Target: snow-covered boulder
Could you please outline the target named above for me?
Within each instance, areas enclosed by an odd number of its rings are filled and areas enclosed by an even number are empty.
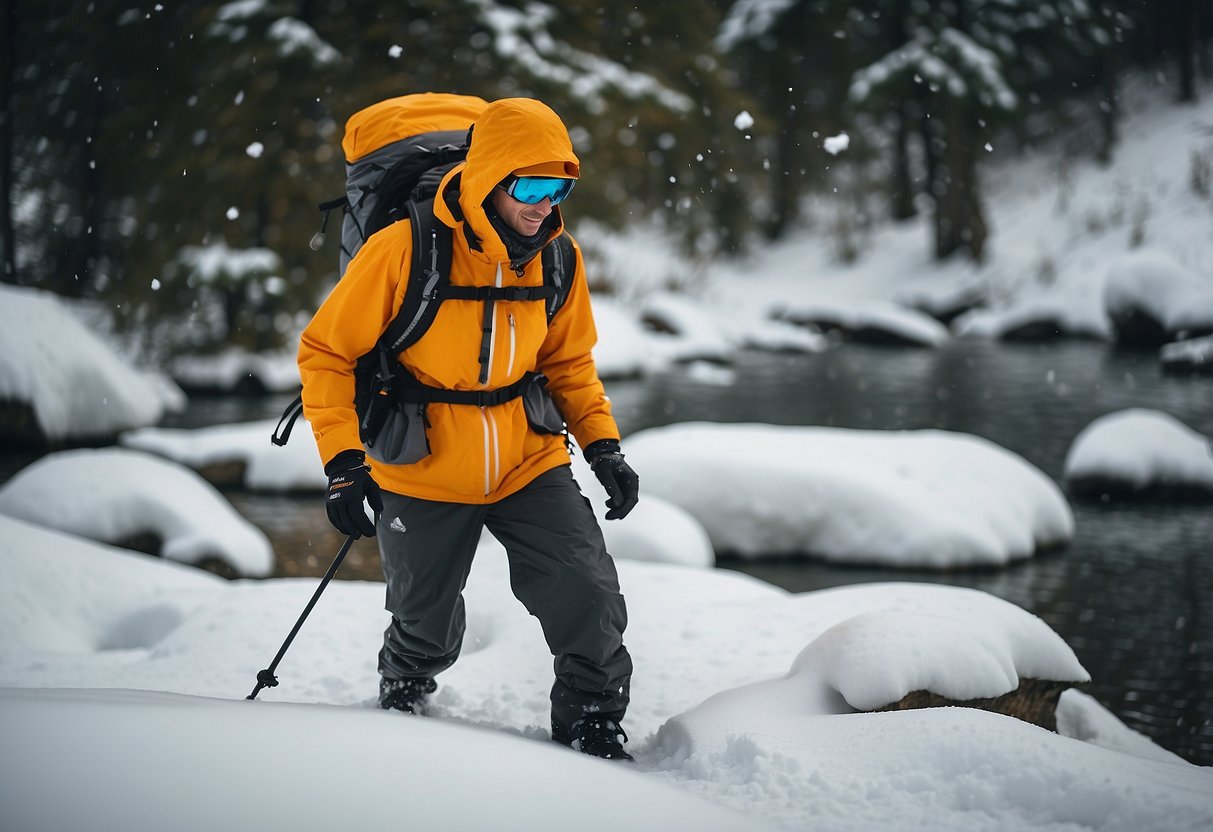
[[[593,350],[594,361],[600,378],[611,379],[634,377],[659,368],[659,361],[650,348],[652,335],[644,330],[632,314],[619,302],[610,298],[594,298],[592,302],[598,341]]]
[[[1165,344],[1159,352],[1164,371],[1175,373],[1213,373],[1213,335]]]
[[[268,539],[261,531],[238,515],[220,493],[193,472],[181,466],[141,452],[110,448],[60,452],[44,457],[16,474],[0,490],[0,513],[98,541],[115,544],[144,542],[149,536],[161,557],[189,564],[220,563],[241,576],[265,576],[272,571],[274,557]]]
[[[951,339],[947,328],[928,315],[885,302],[874,302],[858,305],[807,302],[803,303],[785,302],[771,311],[770,317],[803,326],[808,326],[824,332],[835,333],[849,340],[868,343],[917,346],[939,346]]]
[[[812,353],[821,352],[828,348],[830,342],[828,337],[810,328],[779,320],[769,318],[757,321],[746,321],[736,322],[734,334],[737,341],[742,347],[769,352],[800,353]]]
[[[301,382],[295,355],[291,353],[251,353],[239,348],[231,348],[213,355],[182,355],[171,361],[169,372],[179,385],[190,391],[252,394],[289,391],[298,388]]]
[[[1213,280],[1199,276],[1178,263],[1167,253],[1157,250],[1144,250],[1127,255],[1109,268],[1104,291],[1105,308],[1115,327],[1118,340],[1125,343],[1156,346],[1172,340],[1213,333]]]
[[[1004,713],[1055,730],[1055,712],[1060,695],[1067,689],[1091,680],[1068,646],[1041,619],[993,596],[970,590],[946,590],[954,594],[943,603],[927,605],[925,597],[907,604],[867,611],[833,626],[810,643],[794,661],[789,677],[803,676],[802,684],[826,685],[856,710],[871,711],[961,705]]]
[[[122,434],[122,445],[169,459],[193,469],[214,485],[275,492],[322,492],[328,484],[306,421],[297,422],[290,441],[282,448],[268,442],[276,422],[266,421],[215,426],[196,430],[148,428]],[[613,557],[704,567],[714,565],[715,556],[705,530],[699,522],[685,510],[657,496],[645,494],[624,523],[605,522],[605,493],[579,452],[571,458],[576,478],[590,498]]]
[[[820,593],[837,602],[851,593],[854,605],[862,610],[822,631],[801,650],[783,679],[759,682],[718,694],[701,707],[769,713],[784,712],[793,719],[810,714],[840,714],[903,708],[910,693],[927,693],[953,704],[993,700],[1016,691],[1024,680],[1049,680],[1060,684],[1052,705],[1062,689],[1091,680],[1067,644],[1041,619],[1007,602],[975,590],[926,585],[887,593],[883,603],[871,598],[860,600],[868,589],[843,588]]]
[[[735,348],[722,331],[717,320],[688,298],[667,293],[655,293],[646,299],[641,310],[641,323],[657,334],[652,339],[652,343],[669,361],[705,360],[727,363],[732,360]]]
[[[950,326],[953,321],[961,316],[979,309],[989,303],[989,289],[985,286],[975,283],[963,283],[958,286],[949,284],[944,287],[909,289],[898,292],[894,300],[900,305],[924,313],[946,326]]]
[[[951,325],[956,336],[993,338],[1008,341],[1035,342],[1074,337],[1107,340],[1111,338],[1111,326],[1106,316],[1096,307],[1089,304],[1072,305],[1061,301],[1036,301],[1004,309],[978,309],[959,316]]]
[[[307,491],[319,492],[327,488],[327,480],[309,424],[301,416],[294,426],[290,440],[280,448],[269,441],[278,422],[270,420],[221,425],[198,429],[145,428],[124,433],[119,440],[122,445],[166,458],[193,469],[213,484],[222,487],[243,487],[251,490],[276,492]]]
[[[626,438],[627,454],[642,478],[643,489],[685,508],[705,526],[717,553],[734,553],[744,557],[799,554],[839,561],[914,567],[944,567],[1005,563],[1070,541],[1074,521],[1066,500],[1052,480],[1018,456],[984,439],[964,434],[935,431],[867,431],[744,424],[685,423],[642,431]]]
[[[1213,445],[1210,440],[1168,414],[1144,408],[1134,408],[1105,415],[1092,422],[1074,440],[1065,459],[1065,477],[1071,493],[1090,496],[1151,497],[1213,499]]]
[[[49,293],[0,284],[0,440],[41,444],[77,440],[93,440],[111,437],[124,430],[156,423],[167,409],[166,405],[181,395],[179,390],[165,389],[165,382],[135,370],[106,343],[85,328],[57,297]]]

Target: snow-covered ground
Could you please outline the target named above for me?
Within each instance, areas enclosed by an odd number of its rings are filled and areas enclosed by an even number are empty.
[[[957,708],[867,714],[854,711],[916,688],[960,696],[1008,691],[1023,677],[1086,678],[1070,650],[1042,621],[1002,601],[975,591],[917,584],[864,585],[796,596],[738,574],[622,561],[618,567],[631,614],[627,640],[637,665],[627,726],[638,761],[634,767],[583,759],[546,741],[551,665],[538,624],[512,597],[502,549],[486,537],[465,594],[469,613],[464,655],[441,679],[429,719],[377,711],[375,656],[386,620],[380,584],[334,581],[277,669],[280,685],[262,692],[257,703],[242,702],[315,588],[315,580],[229,581],[0,517],[0,786],[0,815],[6,828],[181,829],[239,828],[363,828],[397,817],[391,794],[410,795],[409,823],[443,829],[563,829],[576,817],[578,828],[627,828],[1004,829],[1199,830],[1213,824],[1213,772],[1184,763],[1128,729],[1080,691],[1062,695],[1058,735],[1003,715]],[[74,783],[73,800],[51,799],[64,781]]]
[[[1213,154],[1206,126],[1213,121],[1213,97],[1189,107],[1172,107],[1164,97],[1146,90],[1124,98],[1126,117],[1115,159],[1106,169],[1090,161],[1061,161],[1051,152],[1025,158],[993,149],[983,174],[987,220],[992,232],[984,265],[976,266],[956,257],[941,264],[932,259],[929,216],[901,225],[878,224],[865,234],[858,259],[841,263],[829,233],[793,236],[776,244],[760,243],[739,262],[690,261],[650,228],[609,236],[598,225],[574,226],[594,273],[602,274],[627,303],[642,309],[649,295],[677,286],[716,319],[720,330],[728,334],[764,329],[773,313],[796,319],[829,318],[853,328],[917,333],[919,341],[941,343],[947,335],[903,309],[891,318],[890,308],[944,308],[957,298],[979,299],[983,307],[952,321],[952,333],[961,336],[997,337],[1034,322],[1052,322],[1071,335],[1108,339],[1115,336],[1108,305],[1119,310],[1126,299],[1144,298],[1160,319],[1178,328],[1213,329],[1213,201],[1191,188],[1193,160]],[[828,220],[839,207],[828,197],[814,197],[809,204],[810,213]],[[604,355],[616,355],[614,311],[601,329]],[[640,365],[647,350],[634,332],[620,333],[620,340],[631,347]],[[1115,287],[1106,300],[1104,291],[1113,272]]]

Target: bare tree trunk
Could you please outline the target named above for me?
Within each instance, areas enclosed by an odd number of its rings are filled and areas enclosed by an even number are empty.
[[[801,158],[799,151],[798,133],[794,117],[789,116],[784,118],[779,128],[775,163],[772,170],[773,182],[773,215],[767,230],[768,237],[772,240],[780,239],[797,216],[797,206],[800,194],[801,175],[799,169]]]
[[[1197,100],[1196,75],[1197,28],[1199,23],[1196,0],[1175,0],[1173,28],[1179,68],[1179,80],[1178,101],[1182,103],[1192,103]]]
[[[92,108],[83,137],[85,144],[82,156],[83,168],[82,174],[81,215],[84,224],[83,237],[71,292],[75,296],[95,295],[100,288],[103,231],[102,224],[104,200],[99,155],[105,112],[104,97],[99,89],[92,97]]]
[[[913,117],[905,100],[898,100],[894,110],[896,122],[894,139],[891,211],[894,219],[900,221],[914,217],[917,213],[914,203],[914,190],[909,168],[909,149],[910,127]],[[903,47],[909,38],[906,21],[909,13],[908,0],[899,0],[888,16],[888,46],[891,51]]]
[[[946,140],[934,187],[935,202],[936,258],[943,259],[960,250],[966,250],[972,260],[981,262],[984,252],[984,245],[988,232],[981,208],[977,176],[973,129],[961,103],[949,96],[942,96],[943,122],[946,133]]]
[[[909,168],[909,119],[904,102],[898,102],[895,114],[896,122],[894,146],[891,207],[893,218],[899,221],[910,219],[917,214],[914,202],[914,190]]]
[[[5,5],[6,10],[0,17],[0,26],[4,30],[0,40],[0,50],[4,55],[0,69],[0,247],[0,281],[11,283],[17,283],[16,239],[13,207],[15,199],[15,190],[13,160],[15,128],[13,123],[15,116],[14,89],[16,69],[17,21],[17,0],[9,0]]]
[[[1101,0],[1097,8],[1103,29],[1109,40],[1099,48],[1097,61],[1100,78],[1101,95],[1100,102],[1101,141],[1096,156],[1097,162],[1104,166],[1110,165],[1119,136],[1120,107],[1119,102],[1119,79],[1122,45],[1118,43],[1113,32],[1114,26],[1115,4],[1105,0]]]

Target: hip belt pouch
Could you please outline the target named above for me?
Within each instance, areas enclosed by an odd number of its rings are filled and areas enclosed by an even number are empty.
[[[564,419],[546,387],[547,379],[541,374],[535,374],[523,392],[523,404],[527,420],[532,430],[542,434],[562,434],[566,428]]]
[[[383,463],[403,465],[415,463],[428,456],[431,452],[426,433],[425,403],[397,402],[385,415],[379,428],[374,434],[363,436],[364,446],[369,456]]]
[[[429,456],[430,449],[426,433],[425,404],[401,401],[399,392],[403,384],[382,349],[363,358],[355,372],[356,384],[355,406],[359,416],[360,437],[369,456],[385,464],[411,464]]]

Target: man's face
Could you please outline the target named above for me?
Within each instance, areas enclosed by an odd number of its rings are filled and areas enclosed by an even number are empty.
[[[510,228],[522,235],[529,237],[538,233],[543,222],[552,211],[551,201],[545,198],[540,203],[526,204],[511,197],[500,186],[492,191],[491,198],[495,210]]]

